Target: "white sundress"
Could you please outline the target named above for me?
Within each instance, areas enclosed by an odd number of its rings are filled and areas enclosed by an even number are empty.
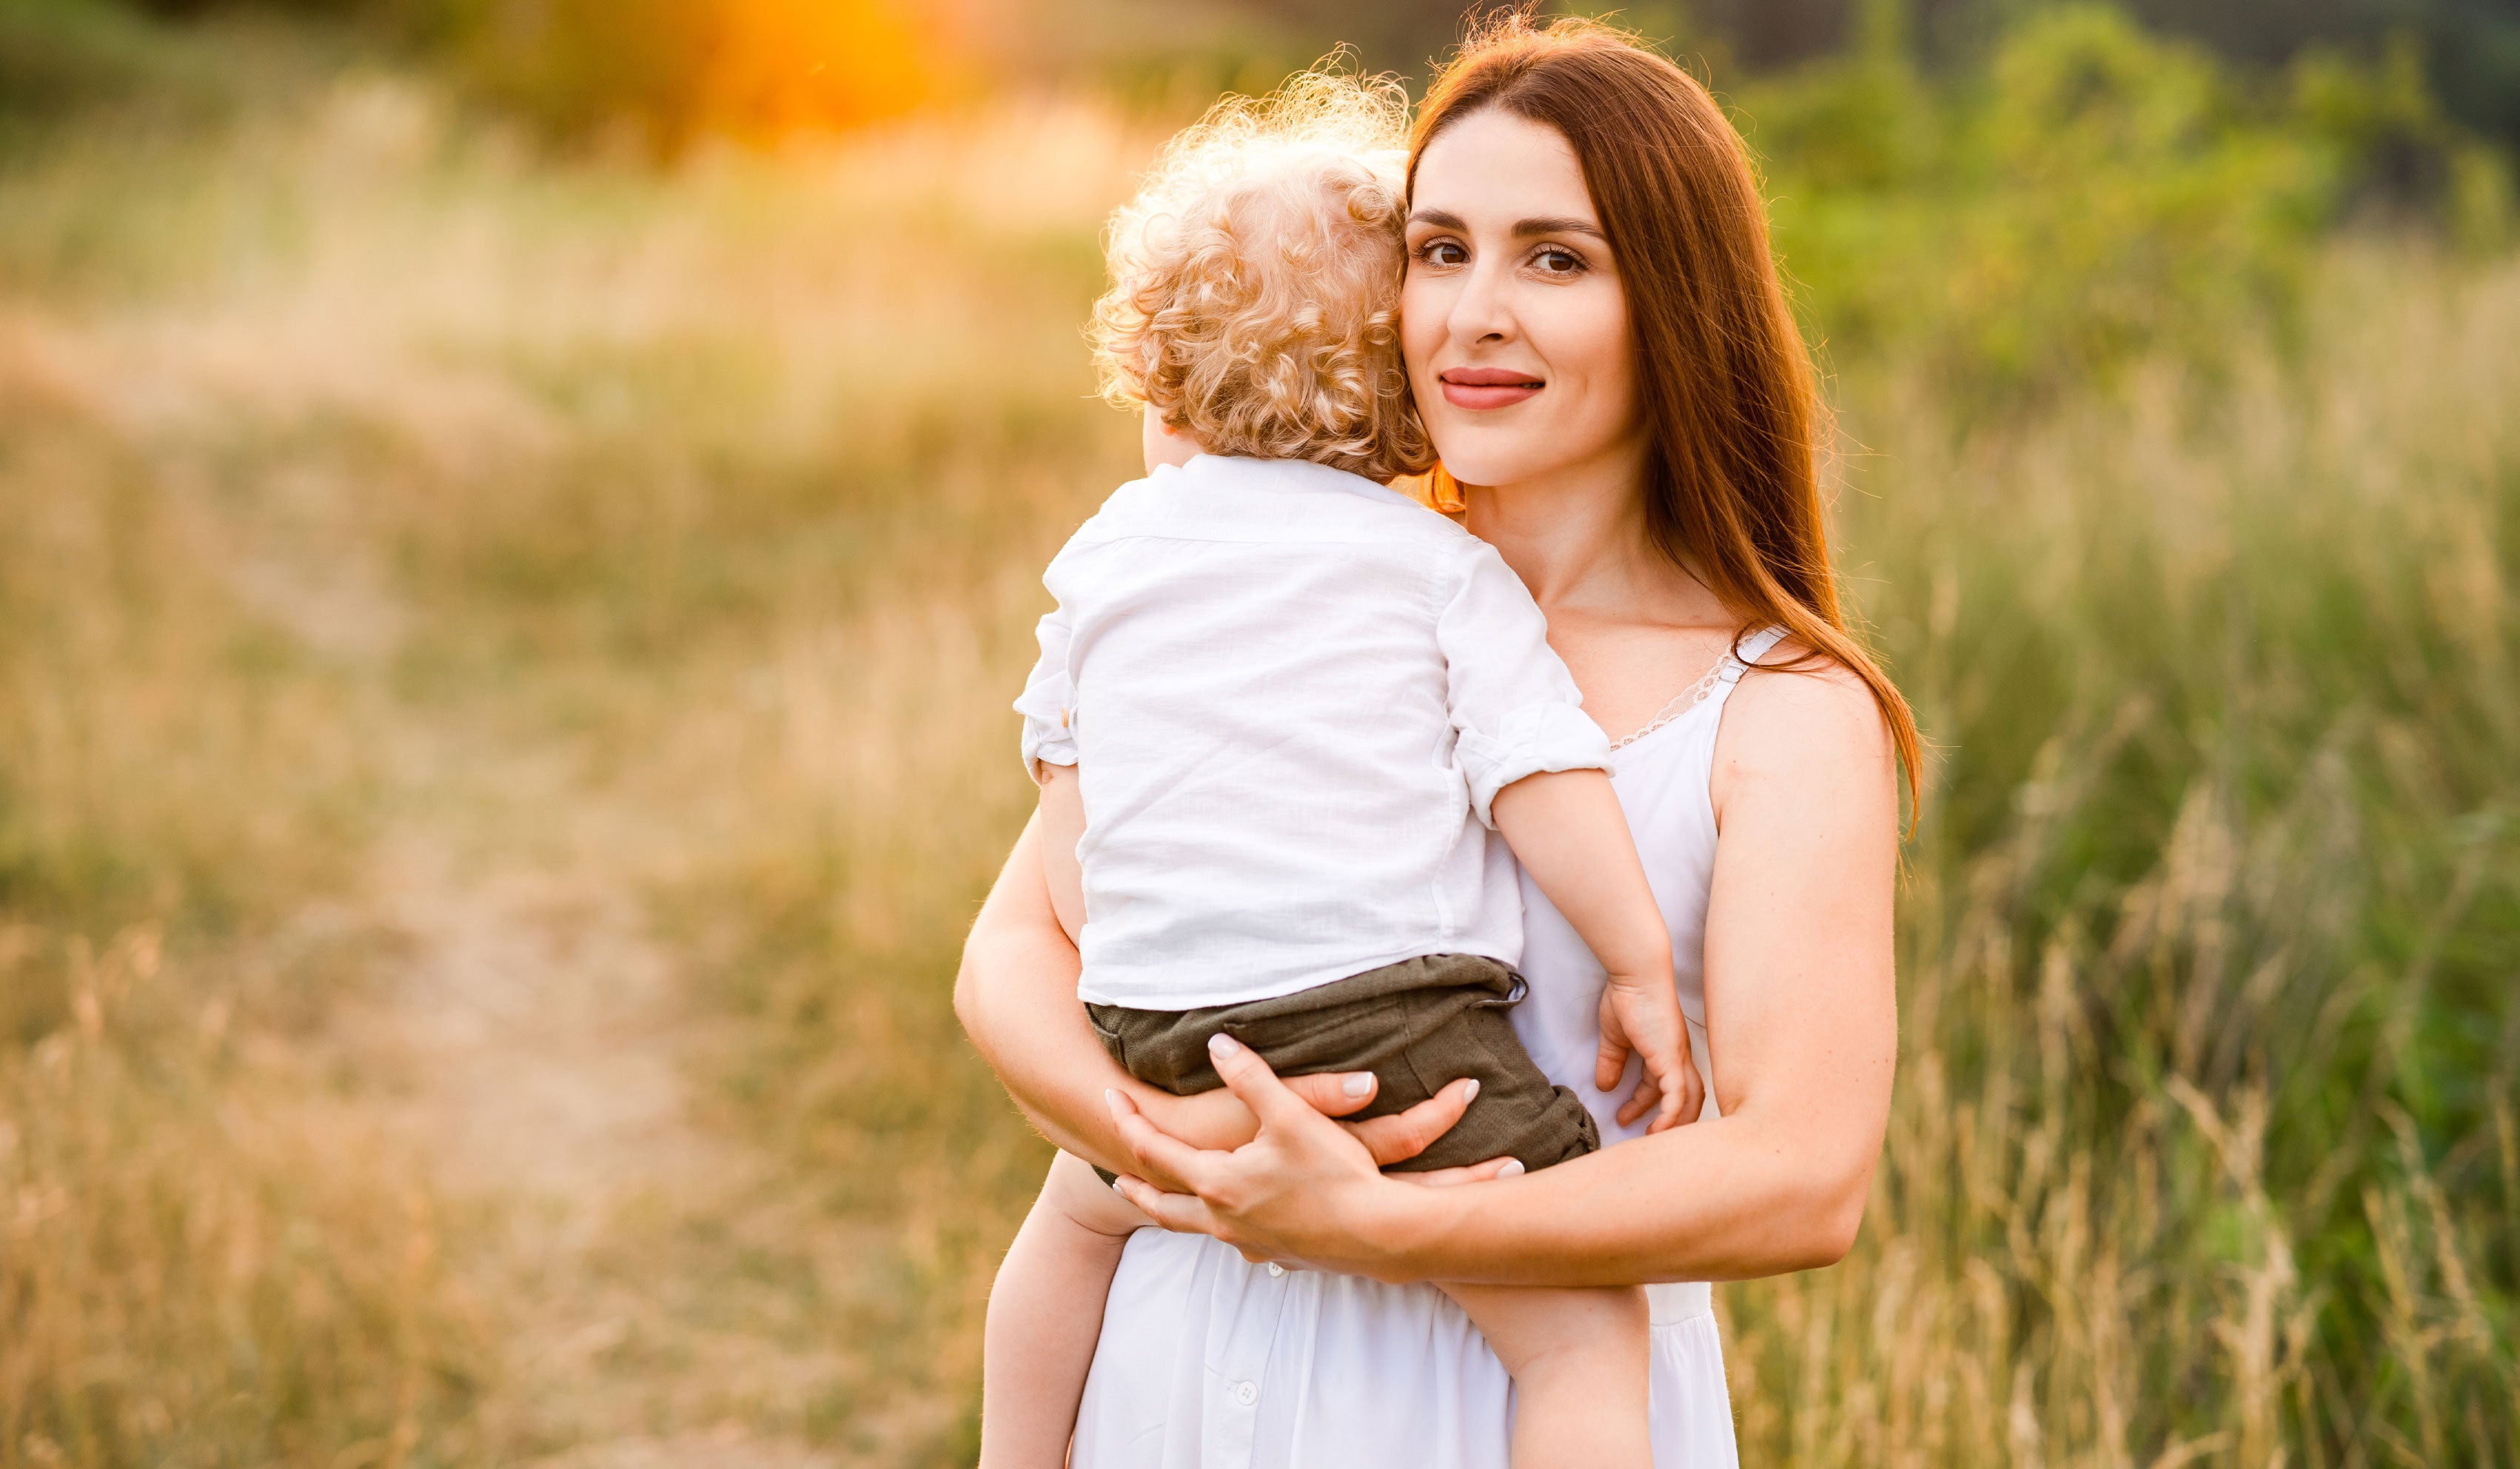
[[[1436,1288],[1253,1264],[1209,1236],[1142,1229],[1129,1241],[1112,1286],[1070,1453],[1073,1469],[1509,1469],[1512,1382],[1462,1310]],[[1743,671],[1782,636],[1773,627],[1751,635],[1659,718],[1620,746],[1613,782],[1673,940],[1676,977],[1696,1061],[1711,1084],[1702,986],[1703,932],[1717,839],[1708,782],[1721,709]],[[1738,1462],[1709,1285],[1698,1283],[1649,1286],[1651,1428],[1656,1469],[1731,1469]],[[1591,1086],[1603,972],[1567,923],[1526,879],[1525,1000],[1511,1012],[1516,1032],[1540,1069],[1586,1100],[1609,1144],[1642,1134],[1642,1126],[1619,1128],[1612,1114],[1639,1069],[1611,1095]]]

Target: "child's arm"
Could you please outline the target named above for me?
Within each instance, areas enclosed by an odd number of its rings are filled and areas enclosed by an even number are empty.
[[[1604,1092],[1618,1085],[1629,1050],[1642,1056],[1646,1077],[1618,1114],[1624,1124],[1655,1108],[1655,1131],[1693,1118],[1703,1097],[1676,998],[1669,939],[1607,774],[1611,747],[1597,724],[1583,713],[1575,681],[1547,641],[1547,621],[1520,580],[1492,548],[1465,540],[1459,581],[1435,627],[1446,666],[1458,763],[1467,781],[1473,813],[1502,833],[1527,872],[1569,921],[1607,972],[1596,1082]]]
[[[1648,1130],[1659,1131],[1693,1119],[1703,1096],[1675,991],[1670,940],[1607,774],[1596,768],[1532,774],[1506,787],[1493,799],[1493,820],[1525,870],[1585,941],[1607,972],[1595,1085],[1606,1091],[1618,1084],[1630,1048],[1642,1058],[1647,1086],[1658,1093],[1658,1112]],[[1620,1116],[1628,1122],[1646,1100],[1642,1089]]]
[[[1042,859],[1053,908],[1070,942],[1078,944],[1085,919],[1077,847],[1085,831],[1086,817],[1076,766],[1042,762],[1035,767],[1041,785],[1039,808],[1042,825]]]

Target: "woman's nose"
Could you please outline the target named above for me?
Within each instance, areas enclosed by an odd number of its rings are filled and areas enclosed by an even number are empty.
[[[1481,343],[1509,341],[1512,330],[1511,316],[1505,300],[1501,282],[1493,272],[1483,266],[1473,271],[1454,304],[1452,323],[1455,336],[1460,340]]]

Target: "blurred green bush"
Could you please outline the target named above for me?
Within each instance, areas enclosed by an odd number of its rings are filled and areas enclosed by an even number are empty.
[[[93,0],[0,0],[0,137],[72,119],[97,108],[217,98],[223,92],[205,56],[130,10]]]
[[[1990,408],[2071,390],[2159,347],[2210,370],[2248,323],[2295,317],[2313,243],[2354,221],[2425,224],[2479,254],[2508,239],[2512,207],[2506,174],[2494,154],[2444,120],[2408,47],[2371,66],[2332,53],[2306,55],[2280,76],[2239,74],[2198,48],[2150,36],[2111,8],[2072,7],[2037,12],[2002,39],[1983,69],[1952,79],[1925,76],[1893,41],[1740,90],[1732,100],[1768,171],[1777,242],[1814,333],[1840,363],[1895,351],[1903,365],[1925,364],[1963,399]]]

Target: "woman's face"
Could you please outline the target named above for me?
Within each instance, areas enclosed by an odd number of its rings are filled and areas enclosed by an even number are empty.
[[[1425,148],[1418,161],[1407,232],[1409,261],[1402,296],[1402,344],[1413,391],[1446,469],[1465,484],[1509,485],[1601,468],[1632,476],[1644,450],[1624,292],[1575,154],[1558,131],[1492,108],[1456,121]]]

